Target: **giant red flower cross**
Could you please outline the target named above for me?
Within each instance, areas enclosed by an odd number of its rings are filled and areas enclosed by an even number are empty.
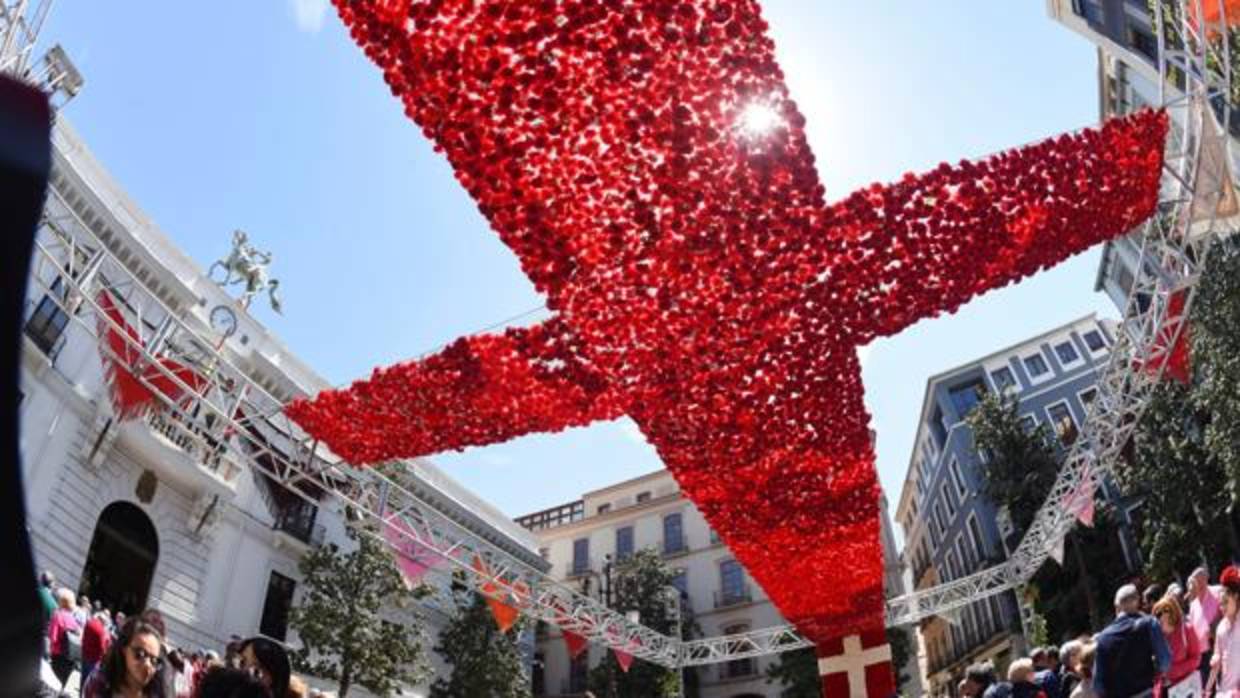
[[[740,0],[528,0],[514,3],[473,0],[335,0],[339,13],[413,119],[451,162],[458,178],[544,297],[555,317],[538,326],[460,339],[431,358],[376,370],[369,379],[289,405],[286,412],[350,463],[365,463],[480,445],[627,415],[635,420],[690,498],[787,618],[820,643],[883,626],[883,583],[874,462],[856,348],[918,320],[954,310],[980,292],[1005,285],[1129,229],[1150,215],[1156,203],[1166,122],[1163,114],[1148,112],[990,157],[863,189],[828,207],[803,130],[804,120],[788,95],[756,2]]]

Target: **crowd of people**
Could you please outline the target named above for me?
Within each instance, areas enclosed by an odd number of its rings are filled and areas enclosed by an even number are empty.
[[[1095,635],[1082,636],[1059,647],[1041,647],[1009,665],[1006,680],[1000,680],[992,664],[986,662],[970,666],[958,688],[965,698],[1209,698],[1240,698],[1240,630],[1236,629],[1240,600],[1240,568],[1230,566],[1223,570],[1217,585],[1210,584],[1207,569],[1199,568],[1188,577],[1186,588],[1175,582],[1165,587],[1154,585],[1141,592],[1133,585],[1124,585],[1115,593],[1115,619]]]
[[[236,637],[226,646],[223,656],[214,650],[177,648],[168,643],[165,621],[157,610],[149,610],[128,618],[64,587],[56,588],[54,575],[45,571],[40,577],[39,594],[45,610],[44,656],[58,685],[49,686],[47,695],[64,696],[74,672],[78,674],[77,690],[82,698],[328,698],[328,694],[308,687],[293,674],[287,652],[281,644],[261,636],[247,639]]]

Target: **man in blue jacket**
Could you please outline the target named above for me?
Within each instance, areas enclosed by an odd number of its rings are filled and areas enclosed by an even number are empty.
[[[1152,695],[1155,677],[1169,668],[1171,655],[1158,623],[1155,619],[1140,612],[1140,596],[1135,585],[1125,585],[1118,590],[1115,599],[1117,618],[1095,638],[1097,644],[1094,671],[1093,686],[1098,698],[1148,698]]]

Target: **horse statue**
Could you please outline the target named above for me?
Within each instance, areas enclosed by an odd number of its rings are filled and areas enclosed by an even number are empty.
[[[282,302],[277,292],[279,280],[269,278],[267,270],[273,259],[273,254],[261,251],[249,243],[247,232],[238,229],[233,232],[232,248],[228,256],[213,263],[208,269],[208,277],[223,287],[244,283],[245,289],[239,300],[242,306],[248,308],[253,298],[264,291],[268,293],[270,305],[278,313],[282,313]],[[224,271],[223,279],[217,279],[216,269]]]

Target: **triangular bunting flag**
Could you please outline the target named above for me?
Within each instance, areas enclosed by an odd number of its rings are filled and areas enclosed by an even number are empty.
[[[1072,514],[1085,526],[1092,527],[1094,522],[1095,508],[1094,496],[1095,490],[1095,485],[1090,468],[1087,466],[1083,473],[1079,485],[1064,498],[1063,506],[1065,511]]]
[[[514,625],[520,614],[518,609],[506,601],[512,597],[511,588],[504,584],[489,581],[482,584],[479,589],[501,632],[506,632]],[[489,576],[490,571],[480,556],[475,555],[473,562],[473,567],[482,574]],[[515,587],[528,594],[528,587],[519,582]]]
[[[580,655],[588,646],[588,639],[571,631],[563,630],[562,633],[568,652],[570,659],[574,659]]]
[[[437,556],[423,549],[421,545],[412,539],[412,530],[400,516],[390,515],[382,528],[383,538],[397,551],[396,560],[406,586],[413,589],[429,569],[437,562]],[[409,534],[408,538],[401,534]]]
[[[1092,528],[1094,524],[1095,508],[1095,503],[1091,486],[1091,490],[1088,495],[1084,496],[1079,510],[1076,514],[1079,521],[1084,525]]]
[[[623,672],[627,673],[634,659],[632,655],[621,650],[613,648],[613,652],[615,656],[616,660]]]
[[[1062,566],[1064,557],[1065,537],[1059,537],[1052,546],[1049,552],[1050,557],[1055,560],[1056,563]]]
[[[503,602],[485,595],[484,598],[501,632],[506,633],[515,623],[519,616],[519,611],[515,608]]]

